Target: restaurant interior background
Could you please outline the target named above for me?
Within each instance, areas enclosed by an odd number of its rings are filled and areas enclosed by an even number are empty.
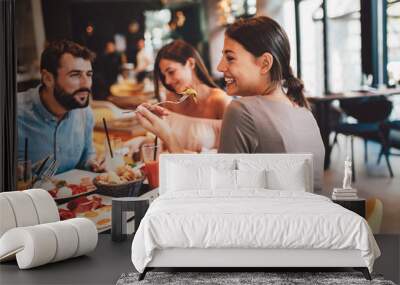
[[[216,82],[224,89],[223,78],[216,68],[221,55],[225,27],[239,17],[251,17],[255,15],[267,15],[277,20],[284,28],[288,34],[292,49],[292,67],[305,83],[308,96],[315,99],[314,112],[318,117],[318,98],[324,98],[335,93],[353,91],[370,91],[374,88],[390,87],[399,88],[400,82],[400,1],[392,0],[283,0],[208,0],[204,1],[188,0],[114,0],[17,0],[15,4],[15,38],[17,57],[16,77],[18,93],[40,85],[40,56],[44,48],[50,41],[58,39],[70,39],[88,47],[97,54],[93,67],[94,71],[91,106],[94,116],[93,143],[98,157],[103,158],[107,156],[107,142],[103,117],[106,121],[109,134],[115,152],[120,155],[125,164],[135,167],[142,160],[139,147],[128,143],[136,137],[143,136],[150,140],[154,138],[138,125],[133,114],[123,112],[134,109],[143,102],[155,102],[161,98],[155,98],[151,70],[152,64],[148,64],[139,70],[136,55],[140,49],[152,63],[158,50],[173,39],[181,38],[193,45],[199,51]],[[356,161],[357,169],[366,168],[369,176],[398,191],[379,193],[366,188],[358,179],[354,184],[356,188],[362,186],[359,194],[367,199],[367,218],[375,233],[400,233],[400,186],[396,180],[399,175],[399,157],[390,156],[395,178],[390,178],[383,158],[379,166],[375,164],[381,149],[376,137],[370,137],[368,164],[361,157]],[[80,214],[95,221],[100,232],[109,229],[111,197],[95,194],[92,180],[96,175],[88,171],[76,169],[61,173],[54,168],[52,181],[34,185],[52,190],[52,194],[67,219],[72,195],[88,194],[87,199],[101,198],[101,207]],[[343,172],[343,162],[349,151],[349,138],[340,134],[337,142],[329,153],[332,162],[325,174],[326,181],[322,194],[329,196],[334,186],[339,188]],[[355,121],[340,111],[340,103],[335,101],[323,110],[330,113],[328,124],[331,130],[344,120]],[[400,120],[400,95],[387,98],[394,104],[389,120]],[[400,130],[391,130],[389,135],[394,153],[400,146]],[[14,181],[19,189],[33,187],[31,179],[26,184],[26,172],[22,181]],[[18,175],[19,160],[24,159],[25,168],[28,157],[19,151],[16,162],[16,180]],[[363,139],[356,138],[357,155],[363,156]],[[29,145],[29,140],[20,136],[17,141],[34,150],[35,145]],[[331,132],[327,137],[333,143],[335,133]],[[369,164],[371,166],[376,173],[368,173]],[[35,166],[31,163],[33,180]],[[144,45],[137,45],[143,37]]]

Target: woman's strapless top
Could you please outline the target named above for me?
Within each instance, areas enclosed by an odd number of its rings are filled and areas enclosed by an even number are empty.
[[[221,127],[222,120],[216,119],[212,119],[193,117],[188,116],[172,112],[164,118],[169,124],[171,128],[176,136],[178,140],[185,150],[193,151],[198,152],[203,152],[208,151],[212,149],[218,149],[220,139],[220,135]]]

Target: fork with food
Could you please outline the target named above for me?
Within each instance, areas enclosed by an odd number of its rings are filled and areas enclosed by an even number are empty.
[[[177,94],[182,95],[177,101],[175,101],[169,100],[160,102],[150,105],[147,106],[152,107],[158,106],[164,104],[179,104],[183,102],[187,99],[189,98],[193,98],[193,100],[196,104],[197,102],[197,91],[192,88],[188,88],[183,91],[183,92]],[[128,113],[132,112],[135,113],[139,111],[137,108],[136,110],[132,111],[124,111],[124,113]]]

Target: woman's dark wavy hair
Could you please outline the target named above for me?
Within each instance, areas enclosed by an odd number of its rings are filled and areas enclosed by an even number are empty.
[[[267,52],[271,54],[273,58],[273,64],[270,71],[272,83],[276,86],[283,82],[283,87],[287,89],[286,93],[289,98],[301,107],[309,108],[309,105],[304,95],[304,85],[302,81],[294,76],[293,71],[290,65],[290,46],[288,38],[285,32],[278,23],[269,17],[261,16],[247,19],[240,19],[228,27],[225,34],[230,38],[241,44],[245,49],[256,57],[258,57]]]
[[[161,48],[158,53],[155,60],[154,69],[154,78],[155,92],[156,98],[160,99],[159,90],[159,80],[171,93],[176,91],[165,83],[165,77],[162,73],[160,69],[160,63],[161,59],[165,59],[173,61],[178,62],[184,65],[189,58],[194,58],[195,62],[195,72],[200,81],[210,87],[216,88],[218,87],[211,77],[201,57],[194,47],[182,40],[176,40]]]

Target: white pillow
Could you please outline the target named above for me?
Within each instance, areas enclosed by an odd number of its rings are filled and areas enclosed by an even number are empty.
[[[240,188],[267,188],[267,182],[266,171],[267,170],[264,169],[260,170],[236,170],[236,175],[237,187]]]
[[[196,189],[211,189],[211,167],[205,166],[198,166],[179,164],[170,162],[167,167],[168,167],[167,187],[168,191],[182,191]]]
[[[236,170],[228,169],[218,169],[213,167],[212,170],[212,189],[216,190],[220,189],[231,190],[236,190]]]
[[[290,167],[284,169],[284,171],[279,169],[269,169],[266,171],[267,189],[279,190],[302,191],[306,191],[306,187],[307,183],[306,178],[305,163],[299,163],[291,165]]]

